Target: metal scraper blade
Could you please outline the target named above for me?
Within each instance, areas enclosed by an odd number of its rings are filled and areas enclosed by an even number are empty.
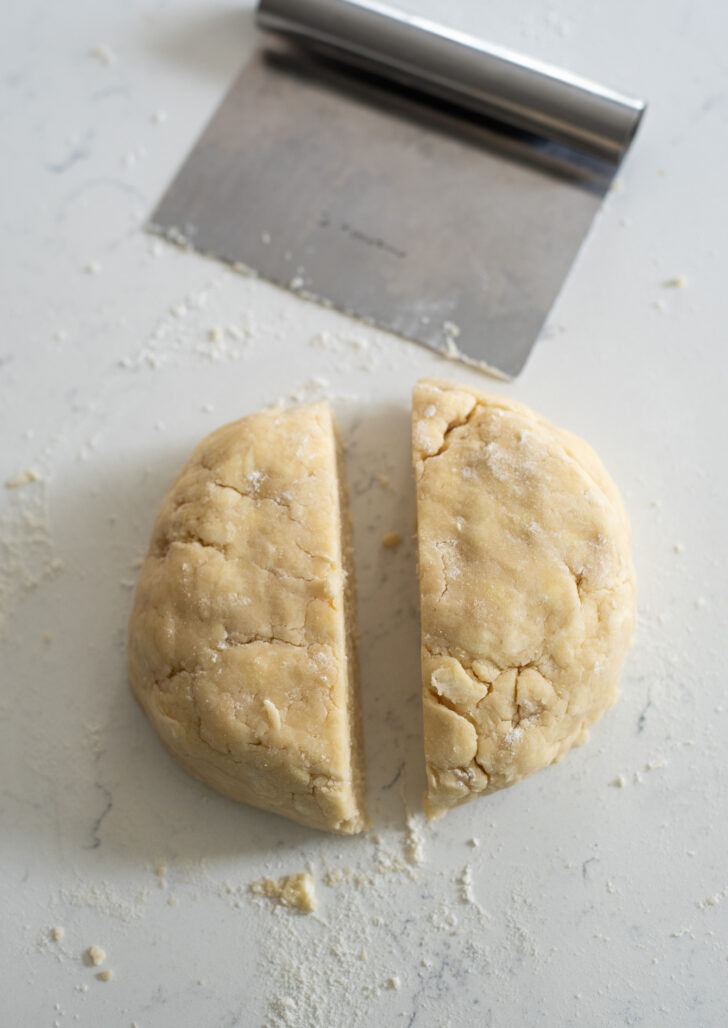
[[[269,37],[233,85],[152,216],[150,229],[202,252],[251,269],[271,281],[405,337],[509,377],[521,370],[614,174],[615,164],[468,112],[443,99],[438,100]]]

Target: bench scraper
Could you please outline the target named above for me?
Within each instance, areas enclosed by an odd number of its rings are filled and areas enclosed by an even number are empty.
[[[152,216],[149,229],[202,252],[255,271],[264,278],[398,334],[510,378],[520,372],[641,119],[645,104],[560,70],[370,0],[260,0],[256,20],[267,35],[222,102]]]

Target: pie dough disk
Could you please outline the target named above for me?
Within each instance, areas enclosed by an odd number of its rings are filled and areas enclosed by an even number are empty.
[[[165,745],[187,771],[233,799],[272,811],[309,826],[352,835],[365,827],[363,770],[350,577],[349,523],[343,495],[340,451],[330,408],[322,403],[255,414],[218,429],[199,444],[162,503],[139,579],[129,630],[129,676],[132,690]]]
[[[417,491],[425,753],[428,782],[426,809],[432,818],[478,795],[493,792],[561,759],[568,749],[586,739],[586,729],[612,705],[635,621],[635,582],[628,520],[616,487],[589,446],[516,402],[453,384],[424,380],[415,385],[413,404],[413,452]]]

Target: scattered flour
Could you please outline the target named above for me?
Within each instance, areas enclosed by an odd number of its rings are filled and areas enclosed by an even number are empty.
[[[33,472],[34,478],[28,480],[32,488],[11,487],[6,508],[0,514],[0,637],[2,637],[7,620],[22,594],[33,589],[62,570],[63,563],[56,553],[49,518],[46,482],[38,473]]]
[[[64,888],[59,891],[58,902],[69,906],[92,909],[113,918],[126,922],[130,922],[143,916],[150,893],[146,888],[137,889],[129,899],[116,893],[108,883],[102,881],[99,885],[83,885],[70,889]]]

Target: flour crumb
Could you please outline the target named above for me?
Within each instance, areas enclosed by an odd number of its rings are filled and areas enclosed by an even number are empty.
[[[93,260],[95,261],[90,261],[85,264],[83,269],[86,274],[93,275],[97,275],[101,273],[102,268],[100,262]]]
[[[480,840],[476,837],[472,837],[467,840],[467,844],[472,848],[476,848],[480,846]]]
[[[719,906],[728,896],[728,885],[726,888],[712,895],[707,897],[703,901],[698,901],[697,906],[702,910]]]
[[[61,926],[54,926],[50,931],[50,937],[52,941],[57,942],[62,941],[65,935],[65,929]]]
[[[460,327],[456,324],[450,321],[445,321],[443,324],[443,330],[446,336],[450,339],[455,339],[459,337],[461,333]]]
[[[648,761],[644,766],[644,770],[648,772],[664,768],[667,766],[667,761],[664,759]]]
[[[447,358],[456,359],[460,356],[460,352],[452,337],[448,336],[444,347],[443,352]]]
[[[398,975],[394,975],[387,980],[385,984],[386,988],[390,990],[399,990],[401,987],[401,980]]]
[[[421,865],[425,862],[424,839],[421,828],[421,821],[414,815],[408,815],[406,819],[406,833],[404,847],[406,857],[409,863],[415,865]]]
[[[472,866],[468,864],[463,868],[458,880],[459,892],[460,901],[463,903],[478,906],[474,891],[473,885]]]
[[[396,549],[402,542],[402,537],[400,533],[396,531],[392,531],[384,534],[381,541],[383,546],[387,549]]]
[[[626,780],[624,776],[620,774],[613,779],[609,784],[611,787],[618,788],[624,788],[626,784]]]
[[[32,469],[25,469],[4,482],[7,489],[16,489],[28,484],[40,481],[40,477],[37,472]]]
[[[106,982],[112,981],[114,978],[114,974],[113,970],[109,969],[104,969],[97,974],[96,978],[101,981]]]
[[[297,1010],[297,1003],[292,997],[286,996],[275,998],[271,1004],[271,1008],[274,1014],[281,1019],[281,1023],[286,1025],[294,1023],[289,1020],[289,1015],[293,1015]]]
[[[285,907],[308,913],[314,912],[317,905],[313,875],[308,872],[300,872],[275,879],[265,877],[250,883],[249,888],[250,893],[257,896],[264,896]]]
[[[106,958],[106,953],[104,949],[96,945],[91,945],[86,952],[86,957],[89,963],[94,966],[98,966],[102,964]]]
[[[681,274],[668,279],[663,283],[666,288],[684,288],[687,284],[687,278]]]
[[[673,552],[677,554],[682,554],[685,550],[685,545],[681,542],[676,542],[673,546]]]
[[[163,109],[159,109],[152,114],[151,119],[152,123],[158,125],[164,124],[167,121],[168,117],[167,111]]]
[[[92,47],[89,51],[89,57],[106,66],[111,66],[117,63],[118,58],[109,45],[101,43]]]

